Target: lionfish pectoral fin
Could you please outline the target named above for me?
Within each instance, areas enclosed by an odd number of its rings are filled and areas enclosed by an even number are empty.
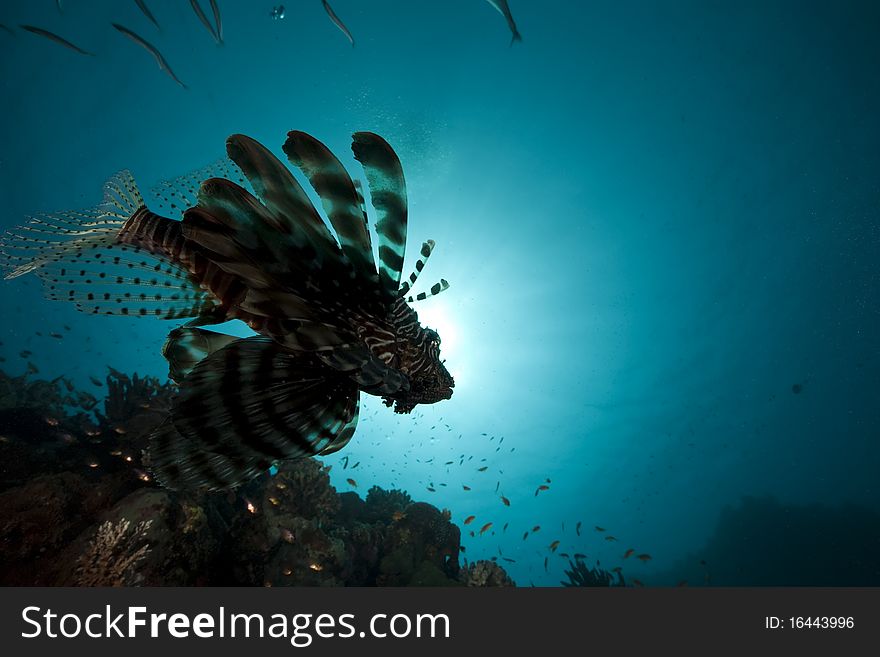
[[[408,212],[406,186],[402,166],[395,152],[383,138],[371,132],[358,132],[353,135],[352,150],[356,159],[362,164],[368,182],[371,202],[377,214],[376,230],[378,239],[379,266],[378,271],[381,285],[389,299],[394,299],[400,283],[405,255]]]
[[[189,326],[185,326],[174,329],[170,332],[162,349],[162,354],[169,364],[169,378],[180,384],[197,364],[212,354],[238,339],[237,337]]]
[[[359,403],[355,408],[353,417],[343,428],[335,439],[331,441],[329,445],[320,451],[317,455],[325,456],[339,451],[345,447],[350,441],[354,435],[357,425],[359,417]]]
[[[187,271],[157,245],[156,234],[170,235],[179,229],[179,223],[146,211],[143,199],[131,174],[123,170],[104,185],[104,202],[92,209],[60,212],[36,217],[29,223],[9,231],[0,241],[0,267],[8,279],[32,272],[40,278],[45,296],[50,299],[73,302],[78,310],[86,313],[171,318],[195,317],[212,311],[216,304],[212,296],[197,285]]]
[[[234,341],[198,363],[184,380],[172,407],[170,419],[151,436],[149,452],[150,466],[158,481],[169,488],[180,489],[202,488],[216,490],[232,488],[265,471],[276,461],[316,455],[350,439],[359,401],[357,385],[349,379],[313,359],[295,355],[265,337],[253,337]]]

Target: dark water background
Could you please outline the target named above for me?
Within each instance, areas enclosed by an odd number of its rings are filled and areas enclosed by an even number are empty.
[[[128,167],[145,188],[221,157],[227,134],[250,134],[279,153],[287,129],[308,130],[359,172],[348,148],[353,130],[378,131],[397,149],[406,169],[410,203],[409,268],[417,243],[432,237],[438,245],[422,281],[426,286],[444,276],[453,288],[417,308],[424,322],[438,329],[457,385],[453,399],[399,418],[368,397],[356,438],[343,453],[358,469],[332,471],[338,488],[394,485],[451,512],[457,522],[474,513],[474,527],[495,523],[483,537],[464,536],[469,558],[509,557],[505,565],[519,584],[557,585],[566,561],[546,548],[558,538],[559,552],[582,553],[645,581],[733,584],[880,584],[880,314],[880,177],[880,5],[873,2],[591,2],[510,0],[525,41],[511,47],[504,19],[483,0],[335,0],[332,4],[357,39],[352,49],[316,1],[287,3],[285,20],[270,20],[271,2],[221,1],[226,45],[217,47],[184,0],[150,0],[160,34],[131,2],[67,0],[61,14],[49,0],[0,4],[0,23],[44,26],[97,55],[84,57],[20,30],[0,33],[0,194],[4,229],[31,213],[95,205],[108,175]],[[158,349],[171,325],[160,321],[82,316],[66,305],[44,301],[33,276],[0,286],[3,368],[21,374],[25,348],[46,379],[63,373],[84,387],[107,367],[165,376]],[[150,56],[109,27],[114,20],[154,42],[189,89],[183,90],[156,68]],[[620,559],[627,547],[654,557],[646,563]],[[66,324],[73,328],[61,341],[39,336]],[[551,490],[534,495],[548,477]]]

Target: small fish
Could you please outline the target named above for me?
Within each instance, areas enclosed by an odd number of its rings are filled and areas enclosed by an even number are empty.
[[[577,560],[585,560],[588,556],[582,553],[576,553],[572,556]]]
[[[581,533],[582,522],[579,521],[576,525],[576,533],[578,537],[579,535],[580,537]]]
[[[355,44],[353,37],[348,29],[335,13],[327,1],[328,0],[321,0],[324,8],[331,20],[343,33],[347,37],[351,43],[353,48]]]
[[[358,460],[352,467],[352,469],[356,469],[360,464],[360,463]]]
[[[505,19],[512,34],[510,45],[514,43],[522,40],[522,39],[509,8],[507,0],[487,0]]]
[[[604,536],[606,541],[617,541],[616,537],[615,537],[611,535]]]
[[[55,332],[51,332],[50,331],[49,336],[56,339],[62,339],[64,336],[62,334]]]
[[[14,31],[4,24],[0,23],[0,29],[1,29],[6,32],[10,35],[13,36],[15,35]]]
[[[135,0],[135,2],[138,7],[147,18],[161,31],[161,27],[147,6],[144,0]]]
[[[504,533],[508,527],[509,526],[509,522],[507,522],[503,525],[502,532]]]
[[[488,466],[483,466],[477,469],[478,472],[483,472],[487,470],[488,468]]]
[[[77,46],[58,35],[38,27],[27,25],[20,25],[21,28],[31,33],[45,38],[80,54],[90,56],[94,56],[94,54]]]
[[[548,566],[549,558],[547,557],[545,557],[544,562],[544,567],[546,573],[548,570]]]
[[[555,540],[548,546],[551,551],[555,552],[559,546],[560,542],[559,540]]]
[[[28,361],[27,366],[27,372],[30,374],[35,374],[39,373],[39,369],[32,362]]]
[[[476,517],[475,515],[469,515],[463,522],[464,525],[468,525],[472,522],[473,522]]]
[[[594,529],[598,532],[602,532],[606,531],[605,528],[599,526],[595,526]]]
[[[619,566],[616,567],[611,569],[611,572],[618,573],[622,572],[622,568]]]
[[[510,501],[509,499],[502,495],[501,498],[501,500],[504,505],[509,507],[510,505]]]
[[[103,387],[103,383],[100,380],[93,376],[88,377],[92,384],[98,387]]]
[[[540,492],[544,491],[549,490],[549,486],[548,486],[544,484],[538,486],[535,492],[535,496],[537,496]]]
[[[631,549],[627,549],[622,558],[626,559],[632,555],[635,551],[634,549],[630,548]]]
[[[637,557],[640,561],[645,562],[646,562],[652,559],[651,555],[647,554],[641,554],[637,555]]]
[[[59,420],[53,417],[48,416],[44,418],[46,423],[50,426],[51,426],[55,427],[59,425]]]
[[[466,485],[462,485],[463,490],[466,491],[470,491],[471,489],[472,488]]]
[[[215,41],[219,44],[220,42],[218,35],[200,6],[198,0],[190,0],[191,7],[203,25],[209,32]]]
[[[26,359],[30,357],[32,354],[32,352],[28,350],[24,350],[19,353],[19,355],[22,359]]]
[[[349,457],[348,456],[344,456],[341,460],[344,461],[343,465],[343,469],[347,469],[349,461]]]
[[[502,557],[503,560],[509,563],[516,563],[516,561],[514,559],[506,557]]]
[[[397,522],[398,522],[406,518],[406,513],[401,511],[395,511],[392,515],[392,519]]]
[[[492,527],[493,523],[489,522],[490,523],[487,523],[480,529],[479,534],[482,535]]]
[[[426,488],[428,492],[436,492],[436,489],[430,486],[429,486]]]
[[[637,586],[639,587],[643,587],[645,586],[644,583],[637,579],[633,578],[631,581]]]
[[[187,85],[182,82],[174,73],[163,56],[157,49],[144,39],[125,27],[116,23],[112,23],[112,26],[118,31],[149,52],[155,59],[160,69],[170,76],[174,81],[184,89],[188,89]]]
[[[357,488],[357,482],[352,478],[347,478],[346,480],[349,485],[355,488]]]
[[[531,531],[534,533],[538,532],[541,528],[539,525],[537,525],[533,527]]]
[[[211,6],[216,28],[216,33],[218,40],[219,44],[223,45],[223,33],[222,22],[219,7],[217,4],[216,0],[210,0],[210,4]]]
[[[499,481],[497,482],[496,483],[496,487],[494,492],[497,493],[500,487],[500,481]]]

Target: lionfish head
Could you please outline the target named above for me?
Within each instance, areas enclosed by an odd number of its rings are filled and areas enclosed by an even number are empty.
[[[398,344],[397,366],[409,379],[409,388],[383,398],[386,405],[393,406],[396,413],[409,413],[419,404],[431,404],[450,399],[453,393],[454,380],[440,357],[440,336],[435,330],[420,326],[415,311],[411,311],[409,329]]]

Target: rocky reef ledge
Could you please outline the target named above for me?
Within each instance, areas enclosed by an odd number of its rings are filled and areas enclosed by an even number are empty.
[[[450,521],[450,512],[412,499],[405,491],[371,488],[364,500],[354,492],[340,493],[330,484],[329,469],[311,458],[282,463],[274,476],[267,473],[232,493],[178,494],[154,485],[142,460],[148,434],[163,419],[174,388],[155,379],[131,376],[112,370],[101,387],[106,393],[102,412],[95,412],[98,401],[61,378],[53,381],[31,380],[27,375],[13,378],[0,371],[0,585],[160,586],[512,586],[513,582],[494,560],[460,564],[460,529]]]

